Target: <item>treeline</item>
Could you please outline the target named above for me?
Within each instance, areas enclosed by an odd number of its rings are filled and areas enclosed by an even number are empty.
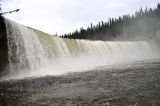
[[[86,29],[82,28],[79,29],[81,30],[76,30],[72,33],[70,33],[62,35],[62,37],[67,38],[79,39],[98,40],[137,40],[150,39],[154,36],[157,36],[156,33],[160,28],[160,5],[159,3],[155,9],[149,8],[141,9],[133,15],[124,15],[118,18],[111,18],[106,22],[102,21],[97,24],[98,25],[93,25],[91,22],[90,26]]]

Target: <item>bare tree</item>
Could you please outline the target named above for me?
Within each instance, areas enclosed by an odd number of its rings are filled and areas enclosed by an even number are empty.
[[[0,13],[2,13],[1,3],[0,6]],[[0,0],[0,1],[1,1],[2,0]]]
[[[10,13],[18,12],[20,9],[16,9],[16,10],[5,12],[0,13],[0,15],[4,15]]]

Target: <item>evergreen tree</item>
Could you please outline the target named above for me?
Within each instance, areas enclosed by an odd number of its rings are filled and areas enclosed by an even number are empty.
[[[146,38],[149,34],[152,35],[156,30],[160,30],[158,28],[160,27],[159,23],[160,19],[160,5],[158,2],[157,8],[153,9],[145,7],[144,11],[141,7],[139,11],[136,11],[134,15],[124,15],[120,17],[115,19],[114,18],[110,18],[109,17],[108,22],[99,21],[97,25],[93,25],[91,22],[90,26],[86,29],[85,30],[82,26],[79,31],[77,30],[72,33],[66,34],[65,33],[63,37],[68,38],[79,39],[98,40],[114,40],[117,38],[119,38],[125,36],[130,36],[127,38],[133,38],[135,35],[135,31],[137,35],[146,35]],[[134,40],[132,39],[126,39],[129,40]]]
[[[160,3],[158,3],[157,8],[158,9],[160,9]]]

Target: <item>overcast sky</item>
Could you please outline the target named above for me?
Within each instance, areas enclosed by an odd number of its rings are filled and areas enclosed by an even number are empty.
[[[65,33],[72,32],[76,29],[79,29],[82,25],[85,29],[91,22],[95,24],[102,20],[106,22],[110,16],[112,18],[120,16],[124,14],[133,14],[137,9],[138,11],[141,7],[145,8],[146,6],[149,7],[154,8],[160,0],[1,0],[2,7],[3,11],[8,11],[13,10],[18,8],[21,10],[17,13],[11,14],[4,16],[19,23],[25,25],[38,29],[51,34],[55,34],[56,33],[61,34]]]

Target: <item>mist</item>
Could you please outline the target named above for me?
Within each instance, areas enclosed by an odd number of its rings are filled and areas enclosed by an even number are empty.
[[[160,29],[159,31],[160,24],[159,20],[160,16],[158,14],[160,11],[160,5],[159,3],[156,9],[150,9],[146,8],[145,10],[141,9],[132,16],[126,15],[122,16],[117,19],[111,19],[106,23],[102,21],[95,26],[91,24],[89,28],[85,30],[86,29],[81,28],[80,31],[75,31],[74,33],[66,34],[61,37],[56,36],[52,36],[48,34],[32,28],[25,26],[19,24],[13,21],[9,20],[5,18],[6,34],[7,43],[8,49],[8,59],[9,63],[3,72],[4,73],[6,78],[3,79],[21,78],[37,76],[54,75],[61,75],[70,73],[79,72],[97,69],[101,67],[117,66],[123,64],[127,64],[138,61],[150,61],[159,59],[160,47],[159,40],[160,42]]]
[[[96,25],[90,24],[87,29],[80,28],[80,30],[77,30],[68,34],[65,34],[61,37],[67,38],[80,39],[84,39],[96,41],[96,40],[107,41],[149,41],[158,43],[158,42],[160,38],[160,28],[159,30],[160,24],[160,20],[159,22],[160,16],[159,14],[160,10],[160,4],[158,4],[156,8],[150,8],[148,7],[139,9],[135,14],[125,15],[121,16],[118,18],[109,18],[108,21],[101,21]]]
[[[159,49],[157,45],[153,42],[149,42],[144,40],[140,41],[94,41],[86,40],[70,39],[52,36],[40,31],[24,26],[7,19],[5,19],[6,26],[7,32],[9,60],[9,71],[3,70],[7,72],[6,76],[2,77],[2,79],[13,79],[31,77],[39,77],[49,75],[62,75],[75,72],[79,72],[91,70],[98,69],[98,67],[102,67],[117,66],[123,64],[128,64],[132,62],[139,61],[154,60],[160,58],[159,53]]]

